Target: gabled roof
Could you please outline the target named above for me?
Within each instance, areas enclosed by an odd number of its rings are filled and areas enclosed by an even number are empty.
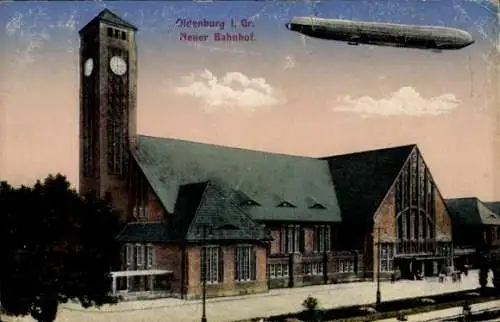
[[[80,30],[79,33],[83,33],[85,29],[89,26],[94,24],[98,22],[104,22],[110,25],[112,25],[123,28],[130,29],[137,31],[137,27],[136,27],[130,23],[123,19],[113,12],[106,8],[106,9],[103,10]]]
[[[454,223],[461,225],[500,225],[500,216],[489,208],[488,206],[476,197],[468,197],[462,198],[446,199],[445,202]]]
[[[343,220],[360,223],[370,223],[375,213],[393,184],[411,153],[416,148],[416,144],[354,153],[322,158],[328,162],[330,171],[335,185],[337,195],[342,212]]]
[[[145,136],[138,136],[137,148],[132,151],[133,156],[168,213],[174,213],[181,185],[210,181],[224,183],[240,199],[238,205],[247,198],[256,201],[260,206],[241,207],[255,220],[262,221],[276,220],[285,221],[306,221],[341,222],[341,217],[334,186],[326,161],[307,157],[293,156],[206,144],[174,139],[169,139]],[[311,197],[327,209],[309,209]],[[297,208],[279,208],[275,206],[285,200],[293,204]]]
[[[215,181],[208,181],[203,183],[186,186],[188,191],[192,187],[197,191],[200,187],[204,187],[204,191],[201,199],[197,202],[194,200],[190,201],[199,205],[193,214],[187,213],[182,213],[180,208],[173,216],[184,216],[193,217],[187,231],[185,238],[188,241],[216,240],[221,241],[227,240],[236,241],[262,241],[270,239],[264,227],[258,224],[238,206],[238,202],[231,190],[220,183]]]

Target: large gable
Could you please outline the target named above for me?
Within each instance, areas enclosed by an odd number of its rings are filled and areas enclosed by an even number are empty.
[[[446,204],[453,221],[455,224],[466,225],[500,225],[500,216],[479,199],[475,197],[468,197],[466,198],[461,198],[447,199]]]
[[[337,195],[344,220],[361,223],[367,223],[371,221],[376,211],[384,199],[411,153],[417,147],[414,145],[403,146],[355,153],[322,158],[328,162],[330,171],[335,185]]]
[[[167,211],[173,214],[178,198],[179,190],[182,185],[208,181],[223,182],[233,191],[239,195],[242,203],[247,199],[259,205],[244,209],[256,220],[307,221],[340,222],[341,217],[334,186],[326,161],[312,158],[293,156],[212,145],[181,140],[143,136],[139,136],[136,149],[131,152],[133,156]],[[294,207],[277,207],[285,202],[290,204]],[[313,207],[319,203],[322,207]]]

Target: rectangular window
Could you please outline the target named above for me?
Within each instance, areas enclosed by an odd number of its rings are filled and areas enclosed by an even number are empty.
[[[338,263],[338,271],[342,273],[347,273],[354,272],[354,262],[352,259],[348,259],[346,260],[340,260]]]
[[[125,251],[126,253],[126,266],[127,270],[132,267],[135,263],[134,262],[134,250],[133,245],[127,244],[126,247]]]
[[[406,214],[401,214],[402,224],[402,230],[403,236],[402,236],[404,240],[406,240],[408,239],[407,228],[407,218]]]
[[[289,271],[288,264],[284,264],[280,263],[281,264],[269,264],[269,270],[271,279],[288,278],[289,276]]]
[[[256,276],[256,257],[255,253],[251,247],[239,247],[236,249],[235,264],[235,280],[240,281],[251,281],[255,280]]]
[[[145,246],[137,244],[139,245],[136,245],[136,263],[139,270],[140,267],[141,269],[144,264],[144,247]]]
[[[287,231],[285,227],[282,227],[280,233],[280,253],[284,254],[288,252],[286,250],[287,240]]]
[[[331,227],[322,225],[323,226],[315,226],[314,231],[314,252],[319,252],[330,251],[331,249]]]
[[[108,37],[112,37],[113,35],[113,29],[109,27],[107,29],[107,33]]]
[[[391,272],[393,269],[394,253],[394,249],[393,244],[381,244],[380,247],[380,257],[379,255],[380,263],[380,271],[383,272]]]
[[[126,40],[126,33],[123,31],[121,31],[121,38],[122,40]]]
[[[294,226],[290,225],[288,226],[288,230],[287,232],[288,236],[287,252],[289,253],[293,253],[294,241]]]
[[[300,237],[301,233],[300,230],[300,226],[298,225],[297,224],[294,228],[294,245],[293,252],[299,252],[300,246]]]
[[[326,249],[324,249],[328,252],[331,251],[332,240],[331,239],[331,226],[326,226],[325,237],[325,245]]]
[[[206,246],[201,249],[201,259],[200,263],[201,267],[200,271],[201,277],[201,281],[206,276],[206,282],[209,284],[216,284],[222,282],[223,277],[222,272],[223,267],[222,258],[222,251],[220,247],[214,246]],[[206,270],[206,275],[204,274]]]
[[[303,266],[303,271],[304,275],[309,276],[319,276],[323,275],[323,263],[321,262],[314,262],[310,263],[304,263]]]
[[[151,245],[147,245],[149,246],[146,246],[147,267],[147,269],[151,269],[155,264],[155,250],[153,246]]]
[[[319,246],[319,252],[324,252],[325,240],[325,231],[324,226],[320,226],[319,233],[319,238],[318,242]]]

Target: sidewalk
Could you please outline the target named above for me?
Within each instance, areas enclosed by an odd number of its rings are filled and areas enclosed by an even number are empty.
[[[363,304],[370,304],[375,301],[376,283],[372,282],[324,285],[291,289],[285,289],[273,290],[268,293],[264,294],[212,299],[208,300],[206,309],[208,322],[226,322],[262,316],[268,316],[298,311],[302,310],[301,303],[309,295],[318,298],[321,308],[331,308],[350,305]],[[86,310],[76,304],[72,303],[61,305],[58,316],[57,322],[136,322],[144,321],[151,322],[188,322],[200,320],[202,307],[200,301],[187,301],[175,299],[162,299],[157,300],[130,302],[123,302],[113,306],[105,306],[100,309],[92,308]],[[395,283],[381,282],[381,292],[383,301],[465,290],[478,288],[478,271],[471,271],[468,277],[464,277],[460,283],[453,283],[449,281],[440,284],[435,278],[423,281],[399,281]],[[34,321],[28,317],[23,319],[10,319],[5,321]]]

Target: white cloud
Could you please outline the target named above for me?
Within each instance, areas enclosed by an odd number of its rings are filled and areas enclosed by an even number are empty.
[[[419,116],[440,115],[449,113],[458,107],[460,102],[453,94],[447,93],[435,97],[425,98],[412,87],[402,87],[397,91],[383,98],[377,99],[367,96],[356,98],[352,98],[348,96],[342,99],[342,105],[334,108],[334,110],[338,111],[356,113],[365,116],[394,116],[398,115],[415,116]]]
[[[204,108],[209,111],[219,109],[243,109],[252,111],[258,108],[268,107],[282,102],[277,96],[273,88],[267,82],[264,78],[249,78],[245,75],[239,72],[228,72],[220,79],[215,76],[209,70],[205,70],[201,73],[195,74],[185,78],[186,83],[175,88],[176,93],[182,95],[188,95],[200,99],[205,103]]]

